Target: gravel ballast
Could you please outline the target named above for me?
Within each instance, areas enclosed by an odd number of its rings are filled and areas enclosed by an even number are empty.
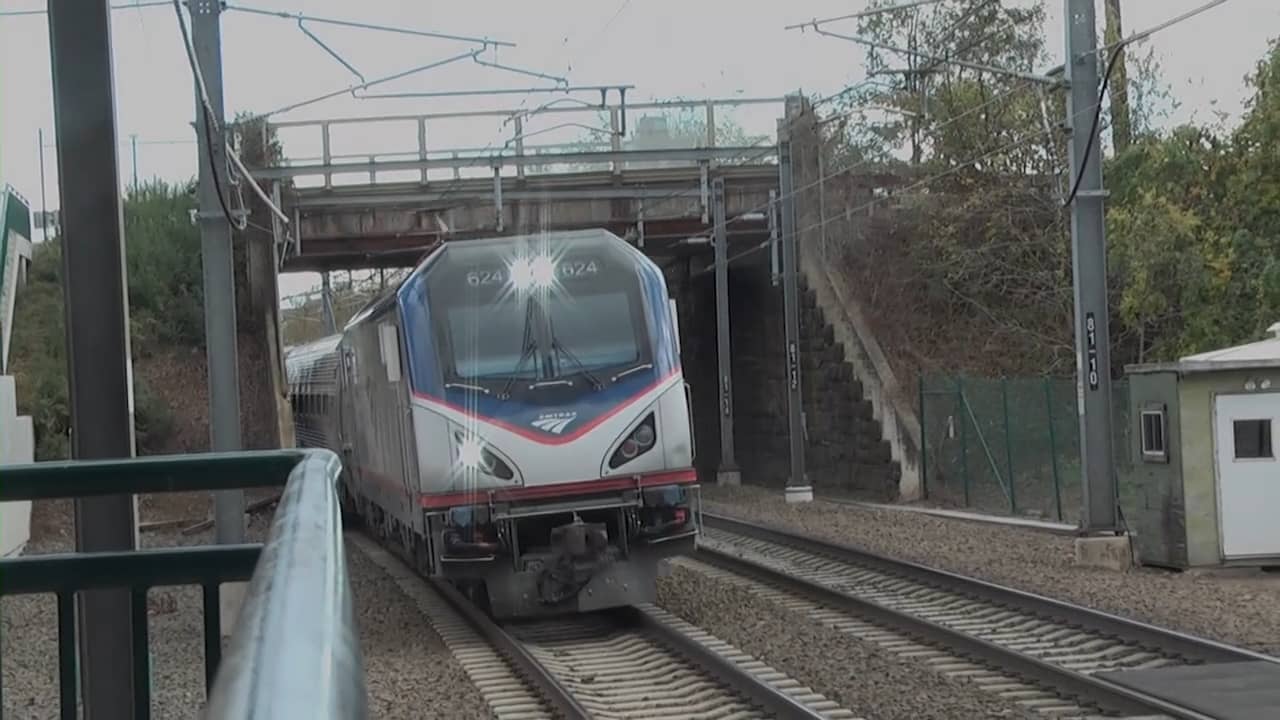
[[[969,683],[944,677],[922,663],[899,660],[874,644],[827,627],[809,617],[759,597],[719,579],[676,565],[669,576],[658,581],[658,603],[664,608],[785,673],[868,720],[892,720],[974,718],[1022,718],[1031,717]]]
[[[754,487],[703,487],[704,509],[782,528],[1049,596],[1134,619],[1273,654],[1280,654],[1280,577],[1257,572],[1181,573],[1142,567],[1122,573],[1074,565],[1074,538],[1040,531],[930,516],[926,514],[817,501],[801,505],[786,505],[781,491]]]
[[[387,574],[348,543],[348,561],[366,670],[370,718],[488,718],[483,700],[418,610],[413,600],[405,596]],[[204,702],[202,599],[198,587],[163,587],[149,591],[153,717],[175,720],[199,718]],[[3,660],[3,716],[35,720],[58,717],[56,601],[53,595],[4,597],[0,656]],[[33,515],[33,536],[24,556],[72,550],[70,501],[37,502]],[[143,547],[167,547],[213,543],[213,530],[186,536],[175,528],[141,534]],[[270,513],[252,516],[247,531],[247,541],[261,542],[270,526]],[[163,520],[144,503],[142,520]]]

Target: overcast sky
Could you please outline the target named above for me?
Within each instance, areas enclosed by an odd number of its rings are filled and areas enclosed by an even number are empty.
[[[634,84],[629,101],[682,97],[779,96],[796,89],[827,94],[863,77],[862,49],[842,41],[783,29],[784,25],[865,8],[864,0],[801,0],[747,3],[742,0],[471,0],[467,2],[418,0],[232,0],[235,5],[505,40],[519,45],[499,51],[499,61],[567,78],[577,84]],[[173,9],[166,7],[117,10],[112,16],[122,183],[132,176],[130,135],[138,135],[138,175],[179,181],[195,174],[192,82]],[[1171,121],[1212,121],[1215,111],[1237,119],[1248,94],[1243,80],[1280,30],[1280,0],[1233,0],[1149,39],[1182,106]],[[271,110],[351,85],[352,75],[303,34],[292,21],[228,11],[223,22],[226,112]],[[37,131],[43,128],[51,147],[53,120],[47,24],[43,16],[0,17],[0,177],[40,206]],[[369,79],[454,55],[474,47],[464,43],[337,27],[313,26],[313,30]],[[546,97],[518,95],[406,101],[337,99],[290,112],[279,119],[312,119],[325,117],[537,106]],[[488,69],[462,62],[380,87],[380,92],[527,87],[543,81]],[[499,139],[500,121],[433,124],[429,141],[432,147],[484,146]],[[1144,29],[1202,4],[1204,0],[1123,0],[1125,31]],[[404,133],[382,132],[335,137],[334,152],[381,152],[416,149],[416,136],[407,128]],[[1047,0],[1048,52],[1062,57],[1062,0]],[[777,112],[766,108],[737,117],[750,133],[771,133]],[[57,206],[56,149],[45,147],[46,193],[50,209]],[[319,153],[315,138],[296,133],[283,137],[291,157]],[[41,0],[0,0],[0,11],[40,9]],[[282,293],[308,287],[315,277],[282,277]],[[553,133],[538,142],[570,139]]]

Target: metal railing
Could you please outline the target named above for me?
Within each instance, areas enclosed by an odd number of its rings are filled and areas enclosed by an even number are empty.
[[[147,590],[160,586],[199,585],[203,592],[204,665],[209,698],[205,717],[215,720],[262,718],[358,719],[366,716],[365,680],[346,566],[337,494],[340,465],[336,455],[324,450],[287,450],[6,466],[0,469],[0,502],[128,494],[219,490],[285,485],[266,543],[41,555],[0,560],[0,596],[52,592],[57,598],[60,717],[77,718],[78,693],[75,596],[82,591],[104,588],[126,588],[130,591],[134,648],[133,703],[138,718],[150,718],[151,695],[147,617]],[[220,584],[246,580],[250,582],[226,659],[221,659]]]
[[[629,149],[638,157],[648,150],[655,160],[665,159],[661,151],[704,150],[712,153],[675,153],[670,160],[695,164],[700,160],[737,160],[757,155],[763,144],[727,149],[717,131],[717,109],[775,105],[781,113],[785,98],[724,98],[599,105],[564,97],[531,109],[508,109],[270,122],[263,124],[264,139],[283,130],[300,130],[319,140],[320,156],[286,156],[276,167],[255,169],[252,174],[260,180],[322,176],[325,188],[331,187],[334,173],[367,173],[371,184],[375,183],[377,172],[418,171],[421,182],[427,183],[429,169],[449,170],[457,180],[461,170],[511,166],[521,178],[527,169],[540,169],[559,164],[600,164],[620,171],[624,159],[617,154]],[[697,140],[695,148],[654,146],[626,148],[623,138],[627,136],[628,112],[668,110],[696,110],[702,112],[705,136]],[[501,141],[485,147],[452,147],[428,144],[429,130],[433,122],[483,119],[503,119]],[[333,128],[360,125],[366,137],[384,137],[388,123],[416,127],[416,148],[397,152],[333,151]],[[563,129],[577,129],[589,134],[578,141],[526,145],[526,139]],[[567,115],[571,118],[544,128],[534,129],[528,125],[532,118]],[[607,128],[581,123],[573,115],[607,116]],[[766,145],[774,141],[769,134]]]

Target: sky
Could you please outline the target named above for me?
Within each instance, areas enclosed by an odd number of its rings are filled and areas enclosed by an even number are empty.
[[[628,101],[713,97],[778,97],[797,90],[825,95],[863,78],[862,48],[843,41],[785,29],[786,25],[865,9],[866,0],[794,0],[784,3],[731,0],[471,0],[467,2],[431,0],[230,0],[229,5],[503,40],[518,46],[498,50],[497,61],[565,78],[576,84],[631,84]],[[130,183],[135,165],[132,141],[136,135],[138,177],[183,180],[196,174],[193,86],[173,8],[164,6],[116,10],[112,15],[121,182]],[[1280,31],[1280,0],[1233,0],[1147,39],[1180,105],[1168,122],[1238,120],[1248,94],[1244,79]],[[232,11],[222,21],[226,113],[270,111],[349,86],[354,76],[300,30],[296,21]],[[38,132],[44,130],[45,197],[50,210],[58,206],[47,22],[38,16],[0,16],[0,181],[12,184],[38,208],[41,198]],[[311,30],[369,79],[469,51],[470,43],[312,24]],[[276,116],[279,121],[537,106],[545,95],[400,100],[337,98]],[[548,81],[492,70],[466,60],[376,88],[385,92],[545,86]],[[356,129],[334,138],[334,153],[416,151],[416,128]],[[500,120],[434,123],[429,130],[430,147],[480,147],[502,141]],[[1204,0],[1123,0],[1125,32],[1142,30],[1203,4]],[[1063,43],[1062,0],[1046,0],[1047,52],[1061,59]],[[316,133],[301,128],[281,135],[287,157],[297,158],[320,153]],[[779,111],[768,105],[734,117],[750,134],[772,133]],[[314,274],[282,275],[281,294],[294,294],[319,282]],[[42,0],[0,0],[0,12],[43,8]],[[577,129],[540,136],[539,142],[568,141]]]

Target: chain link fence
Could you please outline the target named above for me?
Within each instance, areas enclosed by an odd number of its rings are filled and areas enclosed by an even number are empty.
[[[1042,518],[1074,523],[1079,521],[1082,500],[1079,431],[1075,379],[1046,377],[986,378],[944,375],[920,377],[919,408],[924,446],[924,480],[926,497],[935,502],[982,511]],[[1113,450],[1118,478],[1124,479],[1129,462],[1128,381],[1113,382]]]

